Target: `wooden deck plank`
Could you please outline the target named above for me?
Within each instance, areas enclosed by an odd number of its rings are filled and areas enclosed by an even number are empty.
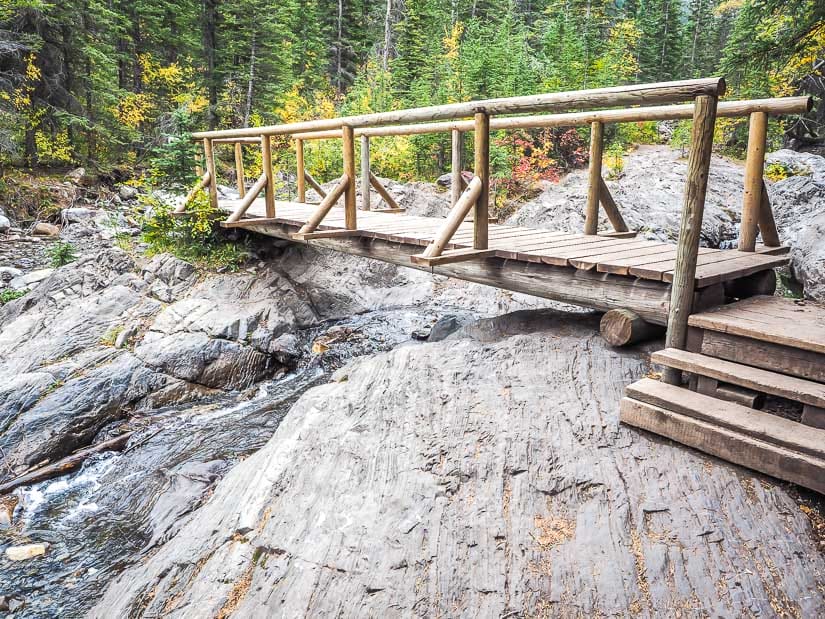
[[[638,241],[636,246],[627,246],[620,248],[614,248],[608,251],[591,256],[571,260],[570,264],[576,268],[582,270],[591,270],[597,267],[598,263],[614,260],[618,260],[654,254],[663,252],[663,245],[661,242],[649,241]]]
[[[794,312],[790,306],[795,305],[792,301],[774,297],[758,296],[704,312],[691,315],[689,325],[717,332],[741,336],[761,341],[789,346],[825,355],[825,307],[813,304],[799,305],[800,312]],[[753,310],[761,305],[766,309],[756,311],[756,316]]]
[[[697,267],[696,276],[697,286],[702,287],[711,285],[732,279],[740,278],[757,272],[774,268],[787,264],[789,260],[787,256],[783,255],[754,254],[746,256],[740,256],[733,259]],[[673,279],[673,271],[666,272],[663,281],[670,283]]]
[[[622,398],[620,406],[620,418],[622,422],[652,432],[733,463],[747,467],[789,482],[795,483],[825,494],[825,460],[817,458],[753,438],[745,434],[666,409],[629,398]]]
[[[645,265],[675,258],[677,250],[675,245],[663,244],[663,250],[661,254],[652,254],[640,257],[612,260],[601,263],[596,267],[599,272],[604,272],[623,275],[631,275],[631,269],[643,267]],[[720,251],[720,250],[709,249],[700,247],[698,251],[699,255]],[[661,280],[661,276],[655,273],[653,277],[644,277],[648,279]]]
[[[629,273],[634,276],[641,277],[648,279],[663,279],[665,273],[675,268],[676,258],[674,257],[631,267]],[[699,248],[706,250],[697,256],[697,268],[702,265],[715,263],[735,258],[735,256],[730,255],[738,250],[730,250],[726,251],[722,250],[703,248]]]
[[[811,455],[820,459],[825,458],[825,430],[802,426],[797,422],[779,416],[749,408],[732,402],[722,400],[683,388],[648,378],[644,378],[626,387],[625,393],[627,397],[744,434],[759,440]]]
[[[724,382],[734,384],[763,393],[769,394],[810,405],[825,408],[825,385],[816,382],[782,374],[688,351],[670,348],[652,353],[651,362],[708,377]]]
[[[554,264],[560,266],[567,266],[570,259],[585,257],[603,252],[609,249],[619,249],[638,242],[633,239],[610,239],[603,243],[596,242],[578,245],[573,245],[548,251],[546,256],[542,256],[542,262],[549,264]]]

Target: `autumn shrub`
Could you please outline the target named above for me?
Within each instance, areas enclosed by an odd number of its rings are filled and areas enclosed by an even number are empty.
[[[147,246],[147,254],[151,256],[160,253],[170,253],[181,259],[206,268],[228,268],[235,271],[248,257],[248,253],[242,243],[234,242],[227,239],[218,226],[218,222],[223,219],[223,214],[211,206],[208,196],[205,192],[199,190],[188,206],[184,216],[174,216],[172,205],[152,195],[140,197],[147,212],[142,221],[142,240]]]

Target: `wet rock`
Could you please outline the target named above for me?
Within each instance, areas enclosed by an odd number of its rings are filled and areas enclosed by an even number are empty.
[[[825,560],[811,537],[808,519],[783,487],[750,472],[618,424],[618,404],[625,384],[648,370],[641,354],[609,350],[597,336],[597,316],[535,312],[492,319],[473,336],[426,346],[408,346],[351,363],[337,373],[333,382],[305,392],[265,447],[233,468],[217,485],[208,500],[139,561],[117,577],[89,615],[95,617],[186,613],[195,616],[216,616],[229,607],[238,616],[393,615],[452,616],[458,607],[478,616],[538,615],[548,608],[556,615],[623,615],[631,608],[648,615],[684,604],[703,614],[774,614],[775,599],[802,615],[816,614],[825,602],[819,579]],[[702,532],[714,531],[712,544]]]
[[[37,222],[32,229],[32,234],[39,236],[59,236],[60,232],[60,228],[56,225],[44,222]]]
[[[138,194],[138,188],[127,185],[121,185],[118,190],[118,196],[123,200],[132,200],[136,198]]]
[[[10,280],[9,287],[15,290],[19,290],[30,289],[49,277],[55,270],[51,268],[46,269],[42,269],[17,276]]]
[[[38,543],[19,546],[13,546],[6,548],[5,553],[6,558],[12,561],[21,561],[31,559],[45,554],[47,550],[47,544],[43,543]]]
[[[19,277],[23,276],[24,272],[20,269],[12,267],[4,266],[0,266],[0,280],[7,282]]]

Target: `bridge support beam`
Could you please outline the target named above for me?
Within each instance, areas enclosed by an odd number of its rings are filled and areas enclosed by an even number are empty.
[[[763,112],[752,112],[749,119],[749,131],[744,183],[743,207],[740,228],[739,251],[754,252],[756,243],[757,230],[762,204],[763,173],[767,133],[767,114]]]
[[[666,337],[666,348],[685,349],[688,329],[688,319],[692,310],[698,252],[712,148],[717,100],[715,96],[704,95],[696,98],[685,192],[668,316],[668,325]],[[681,384],[681,371],[674,368],[666,368],[662,379],[670,384]]]
[[[261,136],[262,160],[263,174],[266,179],[266,184],[264,189],[265,193],[265,209],[267,218],[275,218],[274,175],[272,166],[271,147],[270,137],[266,135]]]
[[[345,227],[349,230],[355,230],[357,226],[356,186],[355,181],[356,175],[355,152],[354,131],[351,126],[345,125],[342,128],[342,137],[343,159],[344,174],[349,181],[344,192],[345,210]]]
[[[481,187],[475,202],[474,215],[474,240],[473,245],[474,249],[488,249],[489,199],[490,172],[489,163],[489,144],[490,118],[488,113],[484,110],[475,112],[475,127],[474,131],[475,149],[475,177],[481,181]]]
[[[206,164],[208,179],[209,179],[208,190],[211,207],[214,209],[218,209],[218,200],[214,158],[212,144],[212,140],[206,137],[203,141],[205,164]]]

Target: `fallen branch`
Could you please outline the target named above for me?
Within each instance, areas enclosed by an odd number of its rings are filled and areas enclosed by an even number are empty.
[[[46,465],[24,474],[12,480],[0,485],[0,495],[6,494],[21,486],[28,485],[42,481],[71,472],[77,468],[91,455],[105,451],[116,451],[124,448],[134,432],[127,432],[116,437],[74,453],[53,464]]]

